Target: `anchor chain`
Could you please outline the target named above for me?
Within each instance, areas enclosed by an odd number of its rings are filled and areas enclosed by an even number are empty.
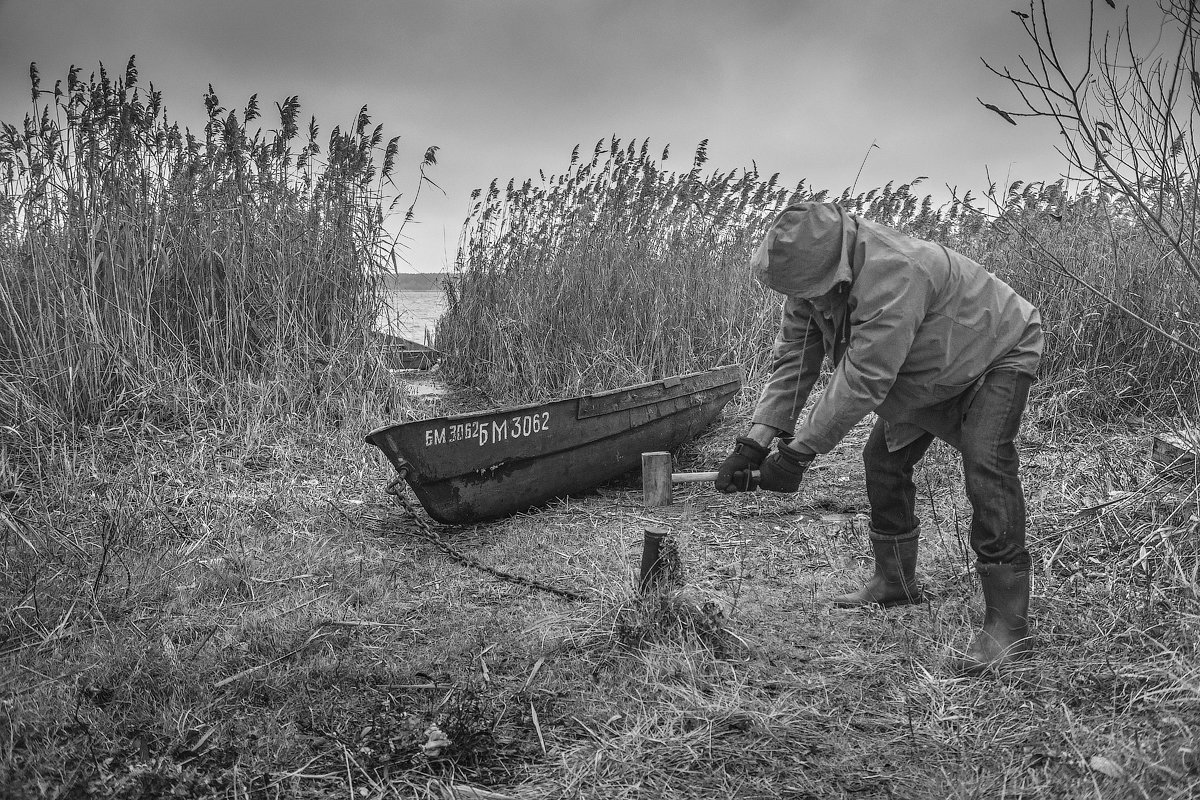
[[[454,560],[465,566],[491,575],[496,578],[506,582],[535,589],[570,600],[585,600],[586,596],[581,593],[553,586],[528,577],[507,572],[485,564],[474,557],[463,552],[445,541],[437,531],[433,529],[404,493],[403,488],[404,475],[401,474],[388,483],[384,490],[411,516],[419,531],[418,538],[426,540]]]

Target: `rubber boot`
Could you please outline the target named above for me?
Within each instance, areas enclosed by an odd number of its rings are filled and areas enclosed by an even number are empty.
[[[954,662],[956,672],[974,675],[1015,662],[1028,656],[1032,649],[1028,626],[1028,608],[1030,592],[1030,574],[1028,565],[1019,566],[1010,564],[980,564],[976,566],[981,581],[986,610],[983,626],[969,647],[964,657]]]
[[[923,602],[923,594],[916,580],[915,572],[918,548],[919,532],[919,527],[908,533],[895,536],[869,532],[875,560],[875,571],[864,587],[858,591],[832,598],[831,602],[837,607],[850,608],[876,604],[886,607],[913,604]]]

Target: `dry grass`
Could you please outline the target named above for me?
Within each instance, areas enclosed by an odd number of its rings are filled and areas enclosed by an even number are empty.
[[[1200,677],[1195,482],[1145,487],[1143,432],[1056,428],[1038,405],[1021,439],[1037,568],[1032,611],[1039,651],[1026,666],[979,680],[954,677],[944,665],[980,622],[979,599],[962,539],[968,513],[953,452],[935,447],[919,474],[925,535],[920,567],[934,599],[926,605],[891,611],[835,612],[821,598],[852,585],[868,567],[859,448],[863,427],[818,466],[797,497],[715,495],[708,487],[677,488],[677,505],[649,513],[633,478],[510,520],[444,532],[486,563],[579,588],[594,599],[575,605],[492,580],[449,561],[415,537],[413,524],[379,490],[390,468],[359,439],[372,420],[343,409],[346,424],[257,424],[242,430],[205,429],[155,438],[104,430],[64,448],[55,470],[18,505],[0,506],[5,586],[2,785],[17,796],[444,797],[466,785],[511,797],[1190,797],[1200,788]],[[687,583],[680,593],[640,599],[631,590],[641,534],[648,518],[670,526],[683,556]],[[678,454],[688,468],[712,467],[749,410],[747,396],[716,430]],[[451,744],[432,748],[431,725],[445,733]]]
[[[623,143],[615,138],[597,142],[590,160],[580,159],[577,146],[565,173],[500,187],[497,181],[472,196],[475,203],[462,231],[457,271],[448,288],[448,307],[437,328],[438,345],[451,356],[445,366],[452,379],[479,387],[498,399],[514,402],[575,394],[599,386],[618,386],[730,363],[742,363],[753,373],[768,365],[779,300],[753,280],[744,267],[771,219],[791,202],[833,198],[804,184],[782,187],[777,175],[761,176],[756,169],[705,174],[707,141],[701,142],[687,169],[668,171],[669,147],[655,160],[648,141]],[[837,200],[852,210],[921,233],[958,231],[965,214],[961,203],[939,213],[912,191],[919,180],[851,196],[848,189]]]
[[[968,511],[954,454],[932,449],[920,473],[927,605],[891,611],[832,611],[822,600],[862,579],[867,505],[857,455],[862,427],[813,470],[797,497],[716,495],[706,486],[678,490],[680,503],[647,513],[632,481],[507,520],[444,532],[489,565],[576,587],[592,599],[571,604],[498,582],[444,558],[413,534],[417,529],[380,488],[392,476],[361,435],[381,422],[455,411],[463,401],[411,398],[361,343],[371,317],[381,211],[371,156],[381,141],[364,116],[332,138],[324,184],[308,168],[273,183],[272,145],[212,98],[204,146],[189,147],[138,91],[132,62],[123,80],[71,78],[28,134],[5,129],[7,175],[0,209],[0,795],[54,797],[1190,797],[1200,791],[1200,502],[1195,481],[1155,482],[1144,470],[1145,434],[1166,422],[1130,417],[1165,407],[1193,412],[1195,365],[1040,272],[1008,228],[989,226],[968,204],[935,213],[904,185],[840,199],[855,210],[988,258],[1048,312],[1052,355],[1022,441],[1036,572],[1032,609],[1039,650],[1030,662],[1004,674],[969,681],[949,674],[946,659],[963,648],[981,619],[965,538]],[[449,370],[496,397],[592,389],[725,360],[762,364],[775,316],[762,294],[749,294],[742,264],[753,217],[804,191],[756,175],[667,176],[642,152],[613,142],[563,180],[484,196],[464,243],[476,271],[457,283],[447,328],[438,338],[462,360]],[[1008,212],[1062,216],[1061,243],[1127,299],[1185,330],[1195,297],[1166,279],[1166,273],[1123,270],[1144,252],[1113,209],[1042,188],[1011,195]],[[647,518],[672,528],[686,572],[678,592],[634,595],[632,569]],[[111,136],[81,162],[50,159],[24,142],[55,142],[51,114],[117,109],[94,124]],[[114,194],[38,182],[30,164],[107,175],[86,160],[145,133]],[[681,466],[712,468],[749,417],[750,392],[727,411],[723,426],[680,451]],[[196,168],[176,176],[185,184],[148,180],[163,164],[150,156],[167,151]],[[295,105],[281,104],[283,149],[295,137]],[[311,218],[327,224],[296,264]],[[696,234],[687,247],[662,247],[664,233]],[[575,229],[555,214],[582,208]]]
[[[1193,322],[1200,313],[1200,288],[1175,259],[1163,256],[1161,238],[1139,227],[1128,200],[1085,186],[1068,193],[1064,183],[1016,182],[992,193],[988,215],[968,195],[937,208],[916,193],[921,180],[835,196],[804,184],[786,188],[754,171],[701,173],[707,156],[702,142],[689,168],[675,172],[649,154],[649,144],[598,141],[589,162],[575,152],[565,173],[481,191],[463,230],[458,266],[438,332],[439,347],[449,353],[448,374],[507,402],[535,401],[739,362],[751,376],[770,366],[770,346],[777,328],[779,297],[753,282],[745,267],[771,219],[788,203],[834,199],[851,213],[948,246],[980,261],[1041,308],[1049,345],[1040,375],[1055,386],[1061,412],[1113,419],[1127,412],[1168,413],[1196,393],[1200,331]],[[1082,288],[1076,277],[1194,349],[1190,352]]]
[[[211,87],[205,95],[205,130],[193,133],[167,118],[162,94],[141,79],[132,56],[122,74],[110,75],[103,67],[85,79],[75,66],[52,89],[42,89],[36,64],[31,66],[33,106],[22,124],[0,126],[0,411],[22,429],[24,442],[65,425],[114,425],[135,416],[161,426],[206,404],[228,382],[287,380],[317,384],[332,363],[354,361],[372,345],[368,334],[380,313],[379,277],[396,266],[403,230],[389,237],[384,225],[399,201],[394,173],[399,137],[386,141],[364,106],[349,126],[322,135],[315,117],[304,128],[297,96],[278,102],[275,121],[263,121],[256,94],[241,109],[225,107]],[[425,152],[415,194],[419,192],[437,148]]]

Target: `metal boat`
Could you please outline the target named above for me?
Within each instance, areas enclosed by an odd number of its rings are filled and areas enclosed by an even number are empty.
[[[506,516],[544,503],[554,498],[586,491],[640,466],[641,452],[671,450],[691,439],[713,422],[725,404],[742,388],[742,372],[739,366],[729,366],[562,400],[384,426],[370,432],[366,440],[385,454],[432,518],[446,524],[465,524]]]
[[[423,344],[392,334],[381,332],[375,332],[374,337],[379,346],[384,362],[390,369],[403,370],[429,370],[441,359],[441,353],[427,344]]]

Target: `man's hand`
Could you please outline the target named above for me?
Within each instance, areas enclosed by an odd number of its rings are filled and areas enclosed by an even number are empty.
[[[767,490],[784,493],[793,493],[797,491],[806,470],[815,458],[815,454],[800,452],[781,441],[776,451],[765,458],[761,466],[759,486]]]
[[[768,453],[768,448],[748,436],[737,437],[733,451],[724,461],[718,471],[714,486],[718,491],[729,493],[753,490],[758,486],[751,473],[761,464]]]

